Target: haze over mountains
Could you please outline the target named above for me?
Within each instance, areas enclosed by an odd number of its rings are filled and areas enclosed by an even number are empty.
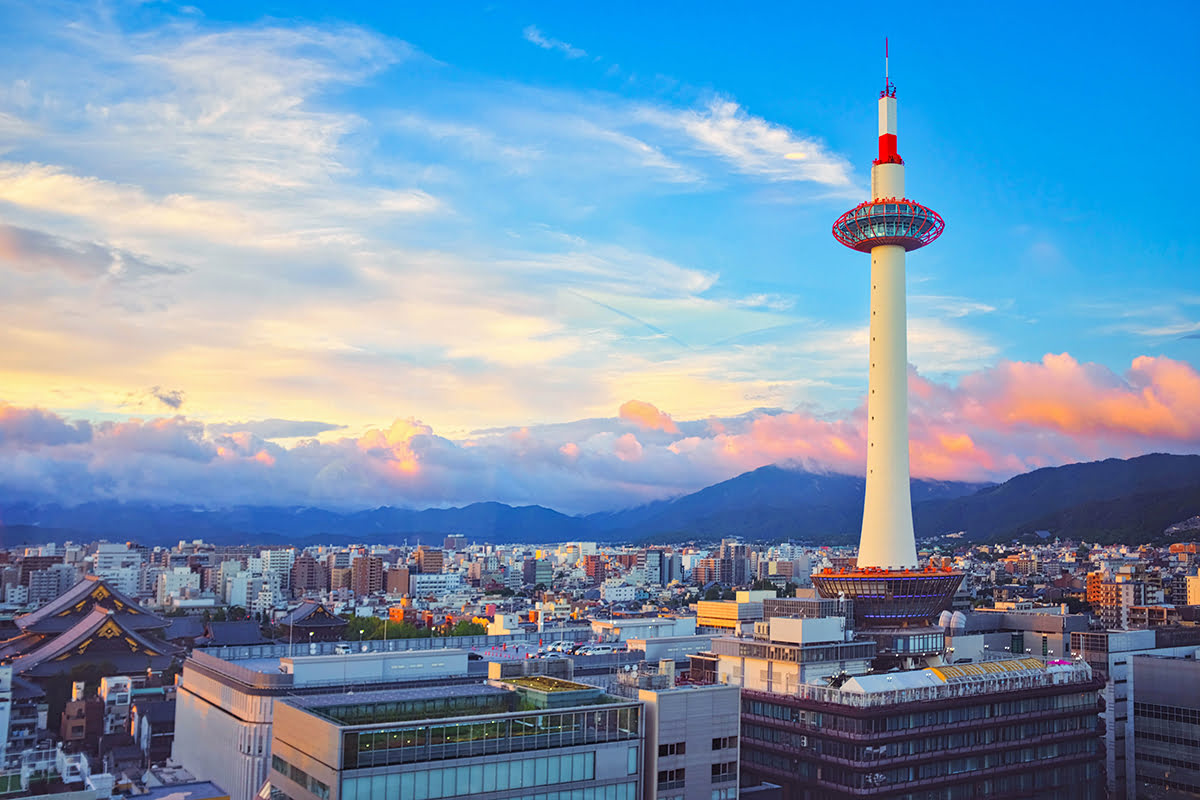
[[[95,502],[72,506],[0,501],[0,545],[7,547],[52,540],[113,538],[151,544],[172,544],[181,539],[201,538],[216,543],[293,544],[363,542],[438,542],[447,533],[464,533],[470,541],[501,543],[575,540],[677,542],[734,536],[752,540],[791,540],[816,544],[856,543],[861,522],[864,479],[860,476],[816,473],[770,465],[681,497],[614,512],[571,517],[541,506],[512,507],[501,503],[476,503],[460,508],[414,510],[388,507],[345,513],[307,507],[238,507],[219,510],[138,503]],[[1126,460],[1115,459],[1036,470],[997,484],[913,480],[914,521],[918,538],[963,531],[968,541],[1003,539],[1044,529],[1058,536],[1091,541],[1152,541],[1168,526],[1200,513],[1200,456],[1153,454]]]

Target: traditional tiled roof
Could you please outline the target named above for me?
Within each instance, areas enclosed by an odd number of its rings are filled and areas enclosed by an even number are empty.
[[[34,678],[44,677],[67,671],[73,666],[83,663],[111,664],[115,670],[114,674],[142,671],[148,668],[158,671],[168,666],[178,651],[174,646],[148,638],[138,631],[126,625],[126,619],[123,615],[100,608],[96,608],[67,631],[46,640],[42,645],[12,661],[13,674]]]
[[[166,628],[166,620],[141,608],[136,601],[109,586],[103,579],[89,575],[58,597],[36,611],[18,618],[14,621],[24,633],[54,634],[66,631],[97,608],[109,610],[122,617],[123,624],[130,629],[144,631]]]
[[[323,603],[312,601],[304,601],[296,608],[279,620],[278,624],[284,626],[294,625],[301,628],[340,627],[346,626],[346,620],[330,612]]]
[[[260,644],[271,641],[263,637],[258,623],[253,620],[210,622],[208,626],[208,634],[205,638],[205,643],[209,645],[236,646]]]

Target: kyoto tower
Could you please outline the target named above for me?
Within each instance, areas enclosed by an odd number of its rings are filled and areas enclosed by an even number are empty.
[[[814,575],[814,583],[823,597],[848,597],[854,600],[859,629],[927,626],[947,607],[962,578],[961,573],[918,565],[911,509],[908,430],[905,253],[928,245],[941,235],[945,224],[936,212],[905,197],[905,167],[897,149],[897,91],[890,80],[885,39],[885,84],[878,101],[878,154],[871,171],[872,198],[846,212],[834,223],[833,234],[840,243],[871,256],[866,491],[857,566],[853,569]],[[902,642],[885,636],[879,642],[881,652],[902,652],[912,655],[937,653],[936,642]]]

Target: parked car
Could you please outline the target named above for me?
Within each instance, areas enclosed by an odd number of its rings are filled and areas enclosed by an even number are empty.
[[[605,644],[597,644],[584,648],[581,652],[585,655],[603,655],[615,653],[613,646]]]

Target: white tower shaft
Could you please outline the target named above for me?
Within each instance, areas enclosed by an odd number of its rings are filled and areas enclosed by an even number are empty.
[[[868,419],[867,424],[868,451],[863,525],[857,563],[859,567],[914,568],[917,563],[911,504],[908,433],[905,247],[897,245],[881,245],[871,249],[871,268]],[[904,197],[904,165],[899,160],[883,161],[872,168],[872,195],[875,200]],[[886,146],[894,155],[896,131],[896,99],[887,95],[879,99],[879,122],[882,157]]]

